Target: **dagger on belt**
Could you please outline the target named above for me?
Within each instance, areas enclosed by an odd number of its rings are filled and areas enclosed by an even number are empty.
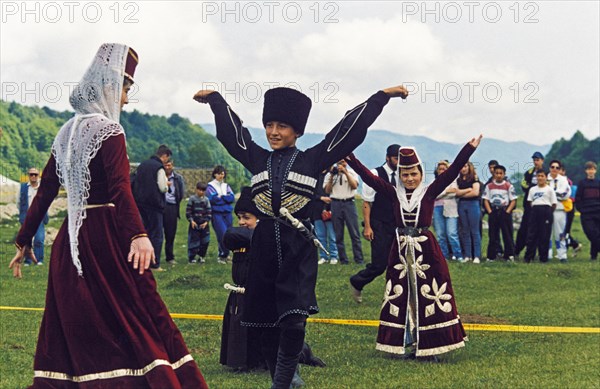
[[[304,238],[311,242],[318,248],[324,251],[328,256],[329,253],[314,234],[311,233],[302,222],[293,216],[285,207],[281,207],[279,212],[281,216],[288,220],[294,228],[298,230]]]

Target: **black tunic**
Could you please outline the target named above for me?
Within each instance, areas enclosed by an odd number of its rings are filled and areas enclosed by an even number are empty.
[[[389,96],[380,90],[366,101],[346,113],[343,119],[328,133],[323,141],[305,151],[300,151],[294,147],[282,150],[270,151],[258,146],[240,120],[220,94],[216,92],[209,95],[207,100],[215,116],[217,137],[233,157],[239,161],[253,174],[252,181],[253,200],[259,211],[259,223],[255,230],[252,245],[252,261],[246,291],[246,309],[243,320],[244,325],[262,327],[276,327],[281,319],[291,313],[307,316],[318,312],[315,291],[317,272],[317,249],[302,237],[298,231],[281,222],[277,217],[280,207],[286,207],[297,219],[306,219],[311,215],[308,204],[314,195],[318,176],[322,170],[348,155],[364,140],[368,128],[379,115],[389,100]]]
[[[231,291],[229,295],[223,318],[220,358],[220,364],[237,369],[253,369],[265,363],[261,352],[258,329],[241,326],[241,321],[245,307],[245,295]],[[232,267],[232,279],[236,286],[244,287],[248,276],[250,257],[250,249],[253,230],[242,227],[230,227],[226,232],[223,239],[224,246],[233,252]]]

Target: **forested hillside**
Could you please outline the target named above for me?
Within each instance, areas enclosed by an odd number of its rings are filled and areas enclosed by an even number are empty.
[[[150,156],[160,144],[166,144],[173,150],[176,167],[212,167],[217,164],[225,165],[229,172],[228,182],[238,191],[240,185],[248,184],[250,175],[240,164],[231,157],[213,135],[175,113],[168,117],[146,114],[135,111],[122,111],[121,122],[127,135],[129,157],[132,162],[140,162]],[[0,125],[3,129],[0,144],[2,174],[16,180],[30,166],[43,167],[48,159],[54,137],[62,124],[72,116],[72,112],[58,112],[45,107],[33,107],[0,100]],[[427,166],[435,166],[435,161],[445,158],[451,159],[462,146],[445,144],[423,137],[404,137],[385,131],[371,131],[366,141],[355,152],[369,166],[374,166],[382,162],[384,145],[396,142],[406,145],[417,146],[423,153]],[[561,139],[555,142],[546,156],[547,164],[552,159],[560,159],[567,167],[569,176],[575,183],[584,177],[583,166],[587,160],[600,161],[600,136],[590,141],[578,130],[569,140]],[[523,142],[509,143],[487,138],[472,160],[480,167],[481,172],[487,174],[487,160],[494,157],[507,166],[508,174],[518,181],[530,161],[532,151],[545,150]],[[323,135],[307,134],[299,140],[299,148],[312,147]],[[251,129],[259,145],[265,139],[261,131]],[[213,125],[207,125],[208,130],[214,133]],[[428,154],[427,150],[436,150]]]
[[[591,161],[600,162],[600,136],[592,140],[588,140],[579,130],[568,140],[562,138],[553,144],[545,159],[546,166],[549,166],[549,162],[554,159],[560,160],[567,169],[567,176],[575,183],[579,182],[581,179],[585,178],[584,165],[586,161]]]
[[[207,133],[198,125],[192,124],[189,120],[174,114],[168,117],[123,111],[121,115],[121,123],[126,131],[129,157],[131,162],[140,162],[152,155],[160,144],[166,144],[173,150],[176,167],[191,167],[211,168],[217,164],[222,164],[229,170],[228,181],[237,192],[240,186],[249,182],[249,173],[236,161],[232,158],[214,136]],[[0,101],[0,125],[2,129],[0,148],[3,175],[16,180],[30,166],[43,167],[48,160],[53,140],[61,125],[72,116],[72,112],[59,112],[46,108],[24,106],[17,103]]]

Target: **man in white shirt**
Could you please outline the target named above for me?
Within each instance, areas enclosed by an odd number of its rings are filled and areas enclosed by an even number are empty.
[[[395,220],[391,201],[383,195],[378,193],[369,186],[363,183],[362,191],[364,230],[363,235],[371,244],[371,263],[367,264],[366,268],[360,271],[350,278],[353,299],[358,303],[362,302],[361,292],[366,285],[385,272],[387,265],[387,260],[395,235]],[[386,163],[370,171],[395,187],[399,179],[397,167],[398,163],[398,153],[401,146],[397,144],[391,144],[386,151]]]
[[[362,251],[360,234],[358,224],[358,216],[354,200],[358,183],[358,174],[348,166],[345,160],[341,160],[331,168],[329,173],[325,177],[323,187],[326,193],[330,195],[331,200],[331,208],[333,225],[336,236],[336,243],[338,250],[338,256],[341,264],[348,264],[349,262],[344,243],[344,224],[347,228],[352,242],[353,255],[355,264],[364,264]]]

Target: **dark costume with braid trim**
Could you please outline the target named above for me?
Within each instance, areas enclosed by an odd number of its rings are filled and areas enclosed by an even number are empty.
[[[323,141],[303,152],[294,147],[271,151],[262,148],[255,143],[239,118],[218,92],[211,93],[206,99],[214,113],[218,138],[232,156],[243,164],[252,174],[252,188],[253,200],[258,210],[260,222],[255,230],[252,245],[252,258],[246,290],[246,309],[242,324],[257,327],[282,327],[279,353],[284,347],[301,350],[304,338],[304,324],[307,316],[318,312],[315,290],[317,274],[317,249],[296,230],[278,217],[280,208],[285,206],[293,216],[309,227],[310,209],[308,205],[314,195],[317,178],[321,171],[348,155],[364,140],[368,128],[378,116],[389,100],[389,96],[381,90],[361,104],[346,113],[343,119],[328,133]],[[310,100],[302,95],[308,102],[308,109],[295,90],[286,95],[287,87],[269,90],[265,96],[265,109],[263,121],[268,114],[273,114],[273,119],[290,124],[298,134],[302,135],[310,107]],[[294,335],[285,340],[286,326]],[[269,360],[274,350],[266,350],[265,357]],[[305,117],[294,113],[296,109],[300,111],[304,110]],[[277,116],[273,111],[277,111],[283,116]],[[274,386],[278,385],[275,378]]]

